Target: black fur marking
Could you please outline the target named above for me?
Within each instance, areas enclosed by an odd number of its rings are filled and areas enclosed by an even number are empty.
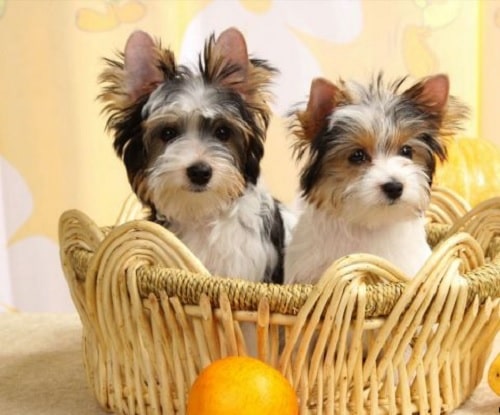
[[[151,212],[149,216],[148,215],[148,220],[149,220],[158,224],[164,227],[164,228],[169,229],[171,225],[171,223],[168,219],[161,215],[159,215],[154,207],[151,207]]]
[[[264,154],[264,143],[266,131],[260,128],[255,116],[254,110],[250,109],[243,99],[238,93],[228,90],[218,89],[217,102],[221,107],[234,108],[238,111],[236,115],[247,125],[249,131],[251,131],[251,137],[243,153],[245,156],[242,161],[243,171],[243,175],[246,183],[256,184],[258,178],[260,174],[260,162]]]
[[[271,73],[276,74],[280,73],[278,69],[269,64],[267,60],[251,58],[250,62],[253,66],[263,68]]]
[[[428,182],[431,187],[434,175],[436,167],[436,156],[443,162],[447,157],[446,148],[437,140],[433,136],[429,134],[422,134],[416,139],[423,142],[428,150],[427,159],[428,160],[427,165],[426,173],[428,177]]]
[[[251,132],[250,140],[246,143],[241,143],[243,147],[241,165],[243,169],[243,176],[246,183],[256,184],[260,173],[260,162],[264,154],[264,147],[263,143],[265,138],[265,131],[259,125],[254,116],[254,112],[250,109],[243,99],[238,93],[229,90],[217,89],[217,105],[223,108],[235,108],[237,113],[232,115],[239,117]]]
[[[267,239],[271,241],[278,255],[278,259],[274,269],[267,268],[266,271],[263,282],[283,284],[284,280],[284,256],[285,234],[283,221],[279,207],[280,206],[280,202],[274,199],[274,203],[273,207],[272,216],[268,212],[262,216],[264,231],[263,239]]]
[[[317,136],[312,140],[310,148],[311,155],[309,163],[303,168],[300,178],[300,184],[303,196],[307,196],[314,187],[320,176],[323,164],[323,160],[326,155],[335,145],[336,140],[343,131],[340,127],[335,125],[331,130],[328,130],[328,126],[324,126]]]
[[[427,146],[428,146],[432,153],[435,155],[442,161],[446,160],[447,156],[447,152],[446,149],[436,138],[429,134],[425,133],[425,134],[420,135],[417,139],[423,142]]]
[[[248,144],[245,149],[246,157],[243,163],[245,181],[255,184],[260,174],[260,162],[264,153],[264,148],[263,143],[265,139],[266,131],[259,127],[259,124],[255,117],[254,109],[250,109],[239,93],[229,90],[221,89],[217,89],[217,105],[228,108],[235,108],[237,113],[232,115],[239,117],[251,132],[251,136]]]
[[[146,97],[126,110],[118,120],[117,117],[111,117],[108,122],[108,128],[112,129],[115,133],[114,148],[117,154],[122,158],[127,170],[129,181],[132,184],[134,178],[139,172],[145,168],[147,161],[147,156],[143,141],[142,114],[142,108],[148,98]]]

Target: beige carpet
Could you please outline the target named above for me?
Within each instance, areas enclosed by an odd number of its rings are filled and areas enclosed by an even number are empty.
[[[76,314],[42,314],[0,313],[0,415],[101,415],[106,413],[97,404],[87,386],[81,360],[80,344],[81,338],[81,324]],[[473,396],[459,409],[453,412],[453,415],[487,415],[499,414],[500,400],[489,388],[484,381],[477,389]],[[500,334],[496,340],[492,356],[500,352]]]
[[[1,313],[0,318],[0,415],[99,415],[108,413],[101,410],[87,386],[81,355],[81,324],[77,314],[39,314]]]

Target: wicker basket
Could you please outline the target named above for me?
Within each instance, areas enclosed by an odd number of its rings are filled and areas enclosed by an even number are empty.
[[[214,360],[227,355],[244,354],[247,349],[241,327],[244,322],[256,331],[258,357],[279,369],[295,386],[300,402],[301,414],[374,414],[447,413],[458,406],[469,396],[480,381],[493,340],[500,327],[500,229],[500,198],[488,201],[470,211],[465,203],[448,191],[441,189],[433,191],[433,201],[428,213],[428,240],[435,247],[431,258],[415,278],[409,281],[387,262],[369,255],[352,255],[334,262],[317,285],[278,286],[210,276],[198,259],[174,236],[159,225],[129,217],[140,215],[142,209],[132,200],[127,203],[116,226],[100,229],[83,213],[73,210],[63,214],[60,221],[61,259],[69,287],[83,324],[83,355],[88,380],[101,406],[120,414],[185,414],[187,391],[200,370]]]

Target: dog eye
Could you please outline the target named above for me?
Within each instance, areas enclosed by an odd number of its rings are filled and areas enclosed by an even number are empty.
[[[231,128],[225,125],[220,125],[215,129],[214,134],[214,136],[221,141],[226,141],[231,137],[232,133],[232,132]]]
[[[413,149],[412,147],[408,145],[405,145],[400,149],[399,154],[400,155],[407,158],[412,159],[413,155]]]
[[[365,151],[361,149],[357,149],[350,155],[348,159],[350,163],[355,164],[361,164],[365,162],[370,160],[369,156]]]
[[[174,127],[166,127],[161,130],[160,137],[160,139],[166,142],[170,141],[174,139],[179,136],[179,131]]]

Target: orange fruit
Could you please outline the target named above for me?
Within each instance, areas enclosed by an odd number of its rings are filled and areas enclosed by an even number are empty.
[[[201,371],[190,389],[187,407],[187,415],[298,415],[299,411],[296,393],[287,379],[278,371],[269,365],[255,358],[239,356],[232,356],[215,361]]]
[[[500,354],[498,354],[491,364],[488,373],[488,383],[491,388],[496,394],[500,396]]]

